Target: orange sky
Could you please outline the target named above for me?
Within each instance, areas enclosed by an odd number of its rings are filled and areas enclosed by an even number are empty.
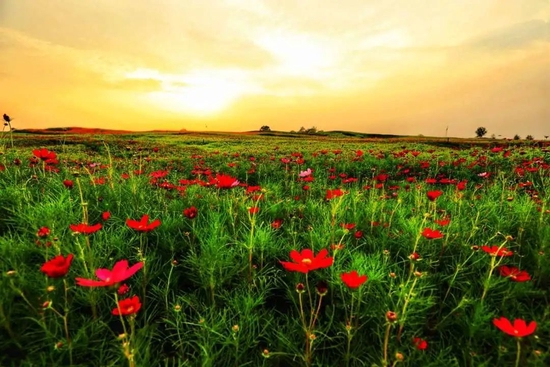
[[[485,126],[491,134],[508,137],[531,134],[540,139],[550,134],[550,8],[549,0],[465,0],[455,1],[397,0],[393,1],[355,0],[246,1],[242,0],[0,0],[0,112],[13,116],[15,128],[75,126],[140,130],[167,129],[246,131],[268,125],[275,130],[296,130],[315,126],[321,130],[340,130],[444,137],[448,125],[450,136],[472,137],[477,126]]]

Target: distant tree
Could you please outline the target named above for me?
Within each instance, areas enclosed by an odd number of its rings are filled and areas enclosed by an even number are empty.
[[[534,140],[534,137],[531,135],[527,135],[526,138],[526,140]]]
[[[484,127],[478,127],[475,132],[476,135],[479,139],[487,134],[487,129]]]
[[[270,132],[271,130],[269,126],[265,125],[264,125],[260,128],[260,132]]]
[[[314,126],[306,130],[306,133],[309,134],[313,134],[317,133],[317,128]]]
[[[550,136],[546,135],[544,136],[545,140],[549,138],[548,137]]]
[[[10,138],[11,142],[11,146],[12,148],[14,147],[13,136],[13,131],[16,130],[12,127],[11,123],[13,120],[11,117],[4,113],[3,115],[4,125],[2,131],[3,132],[6,127],[9,127]]]
[[[494,134],[492,134],[491,137],[491,139],[496,139],[496,135]]]
[[[517,134],[516,134],[513,139],[515,140],[519,140],[522,138]]]
[[[305,127],[302,126],[299,130],[298,133],[305,133],[306,131]]]

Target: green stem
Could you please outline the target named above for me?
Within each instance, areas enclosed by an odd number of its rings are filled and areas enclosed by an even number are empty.
[[[64,295],[65,301],[64,314],[63,319],[67,342],[69,350],[70,365],[72,366],[73,364],[73,357],[71,341],[69,333],[68,322],[69,309],[68,300],[68,287],[66,279],[63,279],[64,289]]]
[[[521,351],[521,347],[520,338],[517,338],[517,351],[515,367],[519,367]]]
[[[382,364],[384,367],[388,365],[387,352],[388,350],[389,338],[391,327],[391,323],[388,322],[386,328],[384,341],[383,352],[383,360]]]

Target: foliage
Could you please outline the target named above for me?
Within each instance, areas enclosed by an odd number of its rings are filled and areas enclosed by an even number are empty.
[[[0,148],[0,269],[0,365],[29,366],[397,366],[463,366],[550,366],[550,329],[548,295],[550,284],[549,145],[494,141],[445,145],[411,140],[392,143],[378,140],[305,136],[290,138],[256,135],[16,135],[15,149]]]

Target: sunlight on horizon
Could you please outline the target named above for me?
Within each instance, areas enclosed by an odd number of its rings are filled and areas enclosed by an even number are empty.
[[[257,89],[250,85],[239,71],[231,70],[195,70],[186,74],[176,75],[164,74],[157,70],[139,69],[126,75],[127,79],[157,80],[161,82],[161,90],[145,92],[147,99],[159,107],[168,111],[187,114],[192,116],[203,117],[216,115],[229,107],[245,93],[253,93]]]

